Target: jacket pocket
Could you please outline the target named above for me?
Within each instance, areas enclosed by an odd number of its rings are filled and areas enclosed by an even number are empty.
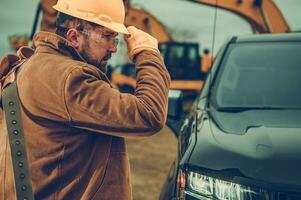
[[[95,200],[131,200],[132,198],[131,184],[130,175],[130,169],[129,164],[128,157],[126,152],[111,152],[109,158],[108,163],[102,184],[98,189],[93,198]]]

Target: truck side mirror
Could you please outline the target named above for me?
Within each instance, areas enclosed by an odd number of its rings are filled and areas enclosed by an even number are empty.
[[[182,91],[178,90],[171,90],[169,91],[168,102],[168,110],[167,123],[166,121],[167,126],[171,128],[171,129],[177,137],[178,137],[181,125],[182,125],[183,117],[184,113],[183,108],[184,107],[183,100],[183,95]]]

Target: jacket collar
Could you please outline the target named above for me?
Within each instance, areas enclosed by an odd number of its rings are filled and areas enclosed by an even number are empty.
[[[81,56],[77,50],[73,47],[72,46],[70,42],[64,38],[56,34],[49,32],[45,32],[41,31],[34,35],[33,42],[34,47],[36,47],[36,52],[40,52],[42,53],[49,52],[49,48],[53,49],[53,50],[58,52],[73,59],[87,63],[85,59]],[[54,53],[56,52],[51,52]]]

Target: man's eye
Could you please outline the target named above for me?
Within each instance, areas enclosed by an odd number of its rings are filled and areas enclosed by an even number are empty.
[[[110,34],[107,34],[103,35],[106,39],[111,39],[113,36]]]

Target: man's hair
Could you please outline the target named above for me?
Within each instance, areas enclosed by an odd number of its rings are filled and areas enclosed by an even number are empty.
[[[74,28],[80,31],[84,30],[86,28],[92,28],[99,27],[100,25],[77,18],[64,13],[58,12],[56,23],[56,34],[60,35],[62,37],[66,38],[66,35],[68,31],[70,28]]]

